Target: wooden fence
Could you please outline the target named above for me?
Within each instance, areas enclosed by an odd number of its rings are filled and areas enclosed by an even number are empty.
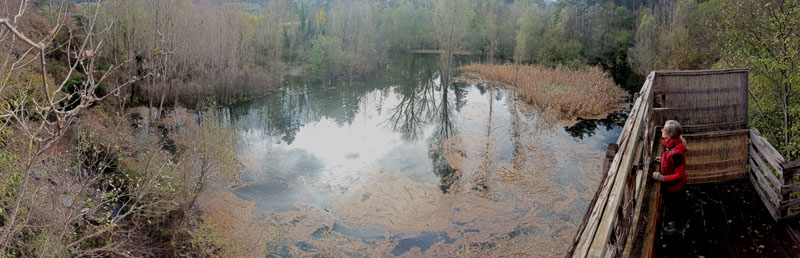
[[[653,255],[653,241],[658,231],[657,224],[661,198],[660,183],[649,179],[656,166],[652,159],[661,152],[659,127],[667,120],[678,120],[683,124],[685,137],[689,146],[687,157],[686,172],[690,184],[716,182],[749,177],[775,220],[800,216],[800,161],[788,162],[754,129],[748,128],[747,107],[748,71],[740,69],[730,70],[681,71],[657,71],[650,74],[636,98],[620,137],[615,144],[609,146],[604,164],[605,175],[590,205],[572,245],[567,252],[567,257],[648,257]]]
[[[647,180],[646,169],[640,169],[641,160],[646,160],[649,153],[645,139],[652,139],[651,132],[655,128],[649,125],[649,121],[653,111],[653,96],[652,86],[655,73],[651,73],[635,101],[620,137],[617,142],[618,150],[614,156],[600,187],[584,219],[574,242],[567,254],[568,257],[605,257],[607,253],[619,253],[623,247],[633,220],[635,210],[641,205],[639,196]]]
[[[787,219],[796,217],[800,215],[800,161],[786,162],[784,158],[755,128],[751,128],[750,133],[751,143],[749,147],[749,153],[750,179],[768,211],[774,220]]]

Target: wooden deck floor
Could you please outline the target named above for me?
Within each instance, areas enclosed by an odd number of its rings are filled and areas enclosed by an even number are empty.
[[[743,179],[724,183],[693,185],[687,186],[687,193],[679,197],[677,201],[665,201],[662,206],[660,231],[655,240],[655,257],[800,257],[800,223],[797,219],[782,223],[774,223],[758,196],[749,180]],[[674,220],[673,212],[687,212],[690,228],[683,234],[666,235],[661,229],[666,221]]]

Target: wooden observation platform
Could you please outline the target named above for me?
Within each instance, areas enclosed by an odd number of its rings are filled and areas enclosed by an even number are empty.
[[[737,69],[731,70],[675,71],[655,71],[649,75],[640,92],[635,95],[635,101],[617,144],[609,144],[604,165],[605,175],[590,205],[573,243],[567,253],[567,257],[657,257],[662,245],[654,246],[661,234],[660,210],[681,207],[661,207],[661,183],[650,179],[650,175],[656,168],[654,160],[663,150],[660,141],[660,128],[666,120],[677,120],[682,124],[688,145],[686,172],[688,179],[689,207],[693,201],[717,203],[722,212],[716,214],[712,206],[704,206],[710,214],[696,217],[702,220],[722,220],[722,224],[733,222],[726,217],[744,213],[763,219],[760,224],[764,228],[784,227],[787,233],[767,236],[777,238],[774,245],[757,244],[755,249],[775,248],[780,250],[755,250],[712,255],[725,257],[736,256],[800,257],[797,224],[784,223],[800,215],[800,161],[789,162],[755,129],[748,125],[748,70]],[[738,245],[739,239],[764,237],[765,232],[759,232],[748,225],[741,225],[758,234],[752,235],[736,232],[735,241],[715,240],[714,234],[726,235],[737,228],[732,226],[713,229],[716,221],[701,221],[699,232],[712,243]],[[752,193],[755,204],[732,211],[730,206],[741,206],[727,195]],[[679,242],[699,239],[689,230]],[[726,185],[743,185],[746,191],[731,190]],[[688,256],[692,250],[683,250],[684,254],[672,254],[666,256]],[[711,200],[699,200],[709,196],[718,196]],[[747,223],[758,223],[751,219],[742,219]],[[737,200],[747,203],[740,195]],[[704,207],[697,209],[701,214]]]

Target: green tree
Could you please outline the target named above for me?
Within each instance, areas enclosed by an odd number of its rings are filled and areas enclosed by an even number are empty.
[[[484,7],[484,21],[483,23],[485,27],[483,31],[485,40],[485,50],[489,63],[493,65],[498,51],[499,50],[501,41],[502,17],[501,1],[497,0],[490,0]],[[494,76],[493,72],[491,76]]]
[[[551,16],[551,23],[552,27],[548,28],[545,32],[545,37],[543,46],[537,58],[539,63],[550,66],[563,65],[567,65],[572,67],[576,67],[586,63],[581,52],[583,47],[578,41],[569,39],[566,26],[567,22],[570,18],[565,8],[561,10],[555,15]]]
[[[658,55],[658,37],[657,24],[655,18],[651,13],[650,9],[641,10],[642,15],[635,36],[635,46],[629,50],[630,56],[629,61],[634,69],[638,74],[644,75],[655,69],[656,60]]]
[[[438,0],[434,11],[432,20],[435,38],[438,40],[440,50],[442,50],[443,78],[448,81],[452,62],[453,51],[463,50],[466,46],[465,38],[469,32],[470,25],[475,15],[474,7],[472,2],[468,0]]]
[[[327,36],[323,36],[313,41],[313,46],[309,54],[308,62],[310,63],[312,77],[316,80],[322,80],[326,79],[331,80],[342,73],[347,62],[348,55],[346,55],[342,49],[341,40],[335,37]]]
[[[757,114],[756,126],[771,133],[766,135],[784,154],[787,159],[800,156],[800,127],[796,121],[800,115],[800,64],[800,18],[800,0],[745,0],[741,1],[719,0],[720,9],[717,14],[718,26],[717,38],[726,54],[723,60],[726,66],[745,66],[751,68],[751,93],[754,100],[751,114]]]
[[[384,17],[380,28],[381,34],[388,42],[390,48],[396,50],[404,50],[404,51],[426,47],[431,42],[431,16],[430,12],[420,8],[416,8],[413,3],[407,1],[403,1],[394,8],[389,8],[385,9]]]
[[[514,54],[516,60],[520,62],[534,61],[533,57],[537,55],[540,47],[540,37],[543,32],[543,25],[540,18],[539,7],[537,4],[522,4],[517,8],[524,10],[517,22],[516,37],[516,42]]]
[[[696,47],[697,43],[697,35],[698,21],[697,16],[698,6],[695,0],[679,0],[672,16],[672,23],[664,25],[663,36],[663,45],[666,64],[666,68],[673,69],[696,69],[698,64]]]

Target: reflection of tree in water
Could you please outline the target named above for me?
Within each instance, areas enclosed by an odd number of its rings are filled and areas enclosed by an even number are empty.
[[[399,96],[400,102],[394,107],[390,109],[390,116],[386,122],[388,127],[401,134],[404,140],[415,141],[421,137],[425,128],[429,125],[434,125],[433,130],[428,139],[428,155],[431,160],[434,174],[441,178],[440,187],[443,192],[447,193],[458,177],[455,170],[445,160],[441,146],[442,142],[456,133],[453,118],[454,113],[465,104],[466,90],[462,87],[450,84],[442,78],[441,72],[435,72],[429,64],[418,66],[416,58],[412,58],[403,63],[406,73],[393,73],[386,78],[390,84],[397,85],[396,83],[411,83],[412,85],[394,88],[395,93]],[[438,84],[435,79],[440,79]]]
[[[610,113],[606,118],[600,119],[588,119],[578,118],[576,123],[574,125],[565,127],[565,131],[571,135],[576,140],[583,140],[583,139],[594,135],[599,126],[604,126],[608,131],[615,127],[623,127],[629,111],[625,110]]]
[[[432,119],[436,126],[429,140],[428,156],[432,161],[433,172],[440,178],[440,188],[444,193],[448,192],[450,188],[459,178],[456,170],[452,168],[444,158],[442,148],[442,142],[456,134],[456,130],[454,126],[453,114],[458,106],[451,103],[449,92],[449,85],[441,85],[441,100],[435,106]],[[454,94],[457,104],[459,94]],[[453,89],[454,93],[458,90]]]
[[[318,120],[318,116],[310,110],[308,105],[309,97],[307,93],[307,87],[293,87],[282,92],[274,94],[264,99],[244,103],[232,108],[232,122],[236,125],[238,130],[251,131],[259,131],[263,133],[262,137],[273,138],[277,138],[281,141],[290,144],[294,141],[296,134],[305,123],[311,120]]]
[[[391,114],[387,121],[388,125],[392,130],[401,134],[403,139],[407,141],[416,141],[422,134],[424,125],[428,124],[435,104],[435,89],[433,79],[433,72],[429,69],[415,69],[416,60],[414,59],[405,64],[411,67],[402,70],[410,71],[407,73],[397,73],[387,79],[391,83],[411,83],[412,85],[397,87],[394,88],[395,93],[400,97],[400,103],[390,110]]]
[[[401,115],[410,115],[409,120],[418,114],[416,104],[430,102],[416,100],[421,97],[430,98],[419,92],[419,82],[430,82],[433,76],[432,63],[435,59],[423,59],[419,62],[416,57],[411,58],[402,56],[395,59],[389,68],[361,82],[357,82],[341,85],[308,85],[298,80],[290,82],[285,90],[265,98],[247,102],[237,105],[233,109],[235,123],[240,130],[258,130],[264,133],[266,138],[276,138],[287,144],[291,144],[294,140],[298,131],[307,123],[317,122],[323,119],[331,119],[339,126],[352,124],[359,112],[367,112],[368,107],[364,106],[364,110],[359,110],[366,98],[384,96],[390,86],[395,86],[396,92],[406,98],[406,104],[411,105],[412,112],[401,111]],[[380,112],[380,107],[374,107],[375,112]],[[408,130],[419,126],[406,126]],[[377,91],[377,94],[369,94]]]
[[[494,87],[488,86],[489,90],[488,98],[489,102],[488,119],[487,123],[486,138],[486,143],[485,148],[483,153],[484,155],[483,167],[481,176],[477,179],[476,185],[473,189],[475,190],[484,191],[488,190],[488,184],[489,170],[492,169],[492,163],[494,163],[494,160],[490,152],[492,126],[493,110],[495,96],[494,95]],[[496,99],[501,100],[501,96],[498,95]]]
[[[442,154],[441,143],[455,134],[453,116],[466,102],[467,89],[460,84],[449,83],[441,78],[441,71],[436,69],[437,59],[416,55],[395,56],[387,67],[371,78],[345,85],[308,85],[298,81],[290,83],[285,90],[265,98],[234,106],[231,110],[233,121],[238,130],[263,133],[262,137],[274,139],[273,142],[293,143],[300,129],[306,124],[316,122],[322,119],[331,119],[339,126],[350,125],[360,113],[381,112],[383,99],[391,95],[397,95],[399,103],[395,106],[387,109],[388,117],[383,126],[401,134],[404,141],[416,141],[424,137],[425,128],[432,126],[432,131],[427,140],[429,149],[428,155],[432,162],[434,173],[441,178],[441,190],[446,192],[457,179],[455,172],[447,163]],[[369,101],[376,102],[374,108]]]

